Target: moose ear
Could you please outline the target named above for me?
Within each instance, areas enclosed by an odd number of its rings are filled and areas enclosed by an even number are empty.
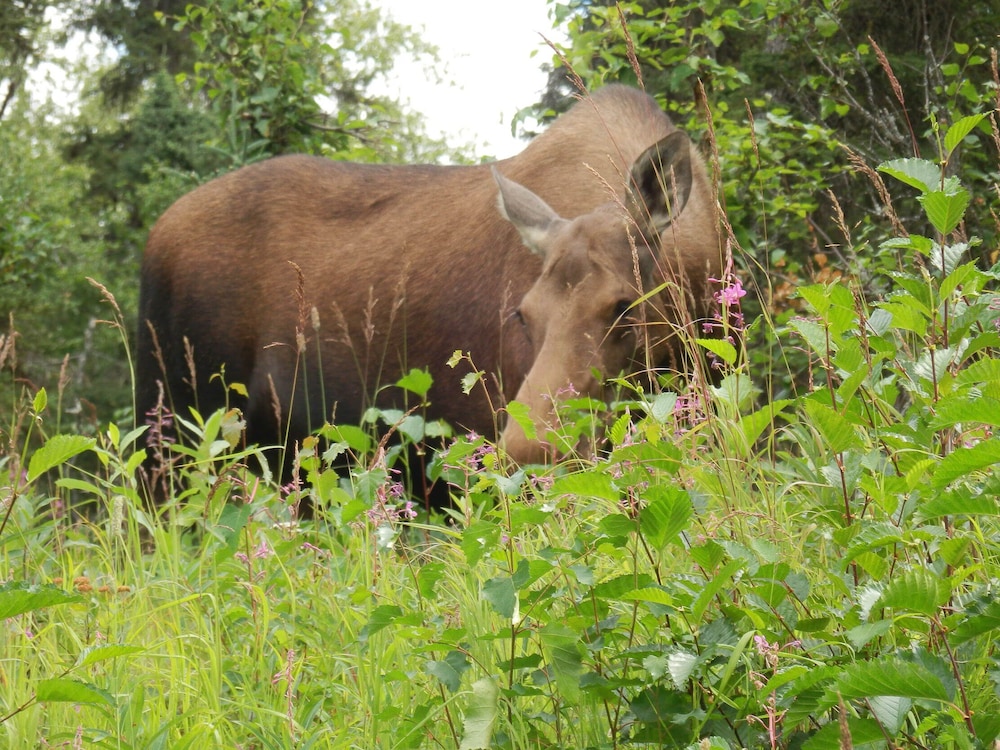
[[[629,194],[631,211],[640,227],[649,226],[658,234],[662,233],[683,210],[690,196],[692,186],[691,143],[687,135],[679,131],[675,131],[647,149],[641,154],[632,167]]]
[[[529,189],[503,176],[493,166],[492,173],[499,189],[498,198],[498,207],[502,215],[516,227],[525,245],[534,253],[544,258],[556,229],[566,222],[544,201]]]

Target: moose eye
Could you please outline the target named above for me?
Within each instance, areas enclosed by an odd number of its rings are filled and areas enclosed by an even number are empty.
[[[522,312],[520,308],[516,308],[511,314],[514,319],[523,326],[526,326],[526,322]]]
[[[633,302],[627,299],[623,299],[616,303],[613,314],[615,322],[621,322],[632,308]]]

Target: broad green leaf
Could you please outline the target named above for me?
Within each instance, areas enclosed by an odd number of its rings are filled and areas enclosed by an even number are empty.
[[[618,598],[623,601],[636,601],[645,602],[667,606],[672,606],[674,601],[670,594],[662,588],[654,586],[650,586],[624,593]]]
[[[85,649],[82,653],[77,666],[86,666],[100,662],[124,656],[130,656],[135,654],[142,653],[146,651],[145,647],[122,645],[104,645]]]
[[[508,576],[504,576],[491,579],[483,584],[482,595],[502,617],[509,621],[513,618],[517,601],[517,597],[512,578]]]
[[[922,664],[891,657],[855,663],[844,668],[837,680],[833,689],[846,699],[867,698],[878,696],[895,696],[948,702],[954,698],[954,687],[943,683],[940,676]]]
[[[790,328],[794,330],[802,337],[813,352],[825,358],[830,351],[836,351],[838,342],[828,339],[826,329],[814,321],[803,319],[792,319],[788,324]]]
[[[424,400],[433,383],[433,379],[428,371],[414,368],[396,382],[397,386],[417,395]]]
[[[583,671],[582,649],[580,644],[581,632],[561,623],[550,623],[538,631],[546,661],[553,672],[557,686],[564,700],[575,703],[580,694],[579,678]]]
[[[497,524],[487,521],[480,520],[475,522],[468,527],[462,535],[461,546],[467,562],[471,566],[476,565],[486,553],[491,551],[498,545],[501,533],[501,529]]]
[[[529,406],[517,401],[512,401],[507,404],[506,409],[509,418],[514,420],[522,429],[529,440],[537,440],[537,433],[534,422],[531,417]]]
[[[740,419],[740,424],[747,446],[752,445],[756,442],[767,427],[773,424],[775,419],[783,413],[784,409],[791,405],[794,401],[789,399],[775,400],[759,410],[750,414],[743,415]]]
[[[917,612],[927,615],[934,615],[950,596],[951,590],[947,582],[929,570],[922,568],[915,568],[894,576],[885,587],[876,606],[898,610]]]
[[[937,231],[944,235],[951,233],[961,221],[970,200],[970,194],[964,189],[960,189],[957,193],[950,194],[937,190],[924,194],[920,199],[928,218]]]
[[[1000,439],[992,438],[983,441],[971,447],[958,447],[941,461],[934,472],[932,479],[932,485],[936,488],[941,488],[960,478],[981,470],[1000,462]]]
[[[722,339],[706,339],[700,338],[695,341],[701,347],[714,354],[727,365],[732,365],[736,362],[737,356],[737,350],[733,344]]]
[[[362,629],[360,635],[361,639],[363,640],[383,629],[392,625],[403,616],[403,611],[398,605],[380,605],[373,610],[368,621]]]
[[[36,585],[19,581],[0,584],[0,621],[10,617],[52,606],[79,602],[83,600],[80,595],[70,593],[52,584]]]
[[[102,704],[111,707],[115,705],[112,697],[108,692],[93,685],[79,681],[65,678],[55,678],[40,681],[36,688],[35,696],[38,701],[46,703],[57,702]]]
[[[417,588],[422,598],[429,599],[434,599],[436,585],[444,576],[446,569],[444,562],[428,562],[418,568],[416,578]]]
[[[944,147],[946,156],[949,156],[962,141],[967,136],[981,123],[986,116],[986,113],[979,113],[961,118],[955,122],[949,127],[944,140]]]
[[[680,487],[671,485],[653,485],[641,495],[646,503],[640,513],[639,520],[640,533],[656,548],[662,548],[667,544],[674,541],[687,525],[692,515],[692,504],[687,491]]]
[[[929,423],[932,428],[937,429],[954,426],[961,423],[1000,426],[1000,400],[982,395],[978,390],[972,393],[966,392],[953,392],[939,401]]]
[[[731,560],[711,578],[692,605],[692,621],[700,622],[706,610],[713,599],[720,591],[731,583],[733,577],[743,566],[743,562],[739,560]]]
[[[78,435],[54,435],[46,441],[44,445],[37,449],[30,458],[28,470],[28,482],[33,481],[46,472],[64,463],[71,458],[93,447],[96,439]]]
[[[878,171],[885,173],[924,193],[939,189],[941,182],[941,170],[938,165],[928,160],[916,158],[893,159],[878,166]]]
[[[970,615],[964,612],[956,613],[956,617],[962,618],[954,627],[949,635],[949,641],[956,646],[1000,628],[1000,601],[993,601],[987,605],[982,610]]]
[[[806,400],[803,405],[809,421],[817,428],[824,439],[827,449],[833,453],[842,453],[853,448],[859,448],[861,444],[856,428],[838,412],[827,406],[815,400]]]
[[[457,650],[450,650],[444,660],[438,661],[430,660],[425,665],[425,671],[442,682],[448,691],[453,693],[459,690],[462,675],[468,670],[471,664],[466,654]]]
[[[582,471],[558,477],[553,484],[549,494],[554,497],[565,495],[599,498],[613,502],[617,502],[621,497],[621,492],[615,488],[611,477],[603,472],[593,471]]]
[[[676,688],[681,691],[685,690],[688,680],[695,668],[698,662],[697,656],[688,652],[678,650],[669,654],[667,661],[667,666],[673,683]]]
[[[472,684],[472,693],[465,714],[462,739],[458,750],[487,750],[492,747],[492,733],[498,710],[499,690],[494,682],[488,677],[483,677]]]
[[[899,732],[913,704],[912,699],[896,696],[876,696],[868,699],[869,707],[881,725],[893,736]]]
[[[803,750],[842,750],[847,747],[856,750],[881,750],[886,747],[885,734],[875,719],[850,717],[846,719],[848,736],[842,736],[841,723],[836,720],[828,722],[802,745]]]

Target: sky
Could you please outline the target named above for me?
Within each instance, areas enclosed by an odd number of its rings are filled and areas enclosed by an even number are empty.
[[[517,111],[536,102],[547,80],[539,66],[551,59],[551,49],[543,42],[542,35],[558,44],[565,38],[553,30],[546,0],[372,0],[373,5],[381,6],[399,22],[421,32],[424,39],[439,48],[444,66],[444,82],[439,84],[428,79],[418,65],[399,70],[395,81],[396,91],[389,91],[426,116],[429,134],[443,133],[450,145],[474,144],[476,155],[504,158],[522,151],[524,142],[511,137],[511,121]]]

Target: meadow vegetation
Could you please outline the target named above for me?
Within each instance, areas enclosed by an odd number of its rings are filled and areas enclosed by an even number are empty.
[[[721,186],[729,211],[732,266],[714,289],[726,337],[689,341],[718,371],[715,379],[663,377],[653,392],[622,378],[613,403],[570,398],[550,439],[569,455],[554,466],[513,467],[482,435],[455,435],[413,413],[371,411],[362,425],[329,425],[300,448],[295,479],[283,485],[268,473],[261,446],[241,447],[237,413],[176,414],[196,437],[182,446],[157,443],[157,426],[109,419],[90,432],[62,424],[67,377],[48,388],[20,387],[16,328],[0,336],[0,370],[5,376],[0,487],[0,744],[11,747],[204,748],[809,748],[994,748],[1000,740],[1000,601],[1000,441],[1000,303],[993,224],[1000,133],[995,55],[991,74],[906,131],[909,148],[872,161],[817,127],[803,129],[772,111],[767,122],[702,108],[700,126],[720,170],[729,154],[757,167],[744,182]],[[844,178],[833,162],[849,159],[852,192],[828,191],[826,251],[792,257],[790,248],[808,232],[805,187],[789,183],[779,154],[796,138],[815,155],[813,190]],[[137,470],[144,452],[161,450],[176,482],[171,501],[150,509],[140,497]],[[93,284],[126,363],[133,324],[105,286]],[[429,512],[411,488],[421,473],[449,487],[451,507]],[[646,39],[638,32],[615,62],[641,78]],[[428,391],[425,377],[415,372],[395,385],[419,400]],[[777,230],[782,248],[767,244],[771,214],[801,217]],[[421,442],[441,448],[418,469],[406,447]],[[788,293],[768,281],[775,267],[796,283]],[[886,57],[877,72],[900,85]]]

